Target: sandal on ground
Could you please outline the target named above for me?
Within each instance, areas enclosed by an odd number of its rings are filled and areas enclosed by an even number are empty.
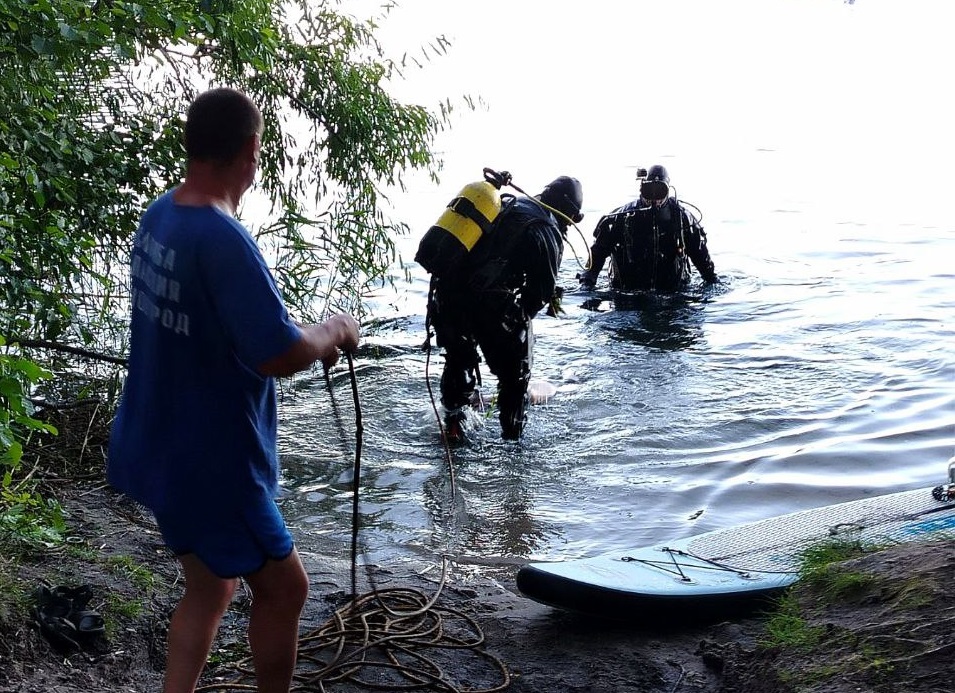
[[[33,614],[42,636],[61,654],[65,655],[74,653],[82,649],[76,638],[76,627],[67,617],[71,610],[72,606],[69,600],[52,592],[48,587],[42,585],[34,591],[33,597],[35,602]]]
[[[34,593],[35,606],[34,615],[40,627],[41,634],[62,654],[70,654],[96,642],[105,632],[105,621],[97,611],[86,608],[93,595],[93,590],[88,584],[76,587],[60,586],[51,589],[42,584]]]
[[[71,605],[71,610],[83,610],[92,598],[93,594],[92,587],[88,585],[81,585],[76,587],[64,586],[58,586],[53,589],[52,593],[56,596],[69,601]]]
[[[103,618],[96,611],[89,610],[71,612],[68,619],[74,626],[79,636],[83,636],[90,637],[100,635],[105,632],[105,623]]]

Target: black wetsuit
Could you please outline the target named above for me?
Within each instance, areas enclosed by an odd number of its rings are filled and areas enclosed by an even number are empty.
[[[528,198],[502,195],[503,207],[490,232],[484,235],[469,254],[459,272],[441,278],[433,277],[427,316],[434,329],[438,346],[444,349],[445,362],[441,380],[441,402],[449,412],[468,405],[476,387],[480,348],[490,370],[498,379],[497,403],[504,439],[518,439],[522,433],[527,414],[527,390],[532,366],[533,348],[532,318],[553,299],[563,248],[563,231],[553,215]]]
[[[707,247],[705,231],[695,218],[674,198],[669,198],[658,208],[641,198],[617,209],[600,219],[594,231],[595,240],[591,249],[591,269],[579,276],[582,283],[593,286],[607,258],[611,258],[610,280],[612,288],[628,291],[650,291],[671,292],[679,290],[690,281],[690,261],[694,265],[704,280],[711,283],[719,281]]]

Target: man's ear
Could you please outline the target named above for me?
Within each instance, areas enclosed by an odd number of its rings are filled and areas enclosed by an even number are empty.
[[[243,148],[243,157],[247,160],[252,160],[257,166],[260,158],[261,140],[260,135],[257,133],[248,138]]]

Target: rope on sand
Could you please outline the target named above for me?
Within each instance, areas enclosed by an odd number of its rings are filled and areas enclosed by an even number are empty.
[[[326,685],[349,684],[367,689],[391,691],[429,690],[453,693],[494,693],[505,690],[510,684],[509,672],[501,659],[479,648],[484,642],[484,634],[474,619],[459,610],[436,605],[441,590],[431,599],[417,589],[397,587],[375,590],[358,597],[336,611],[324,625],[300,637],[297,666],[291,690],[296,693],[327,692]],[[233,665],[237,671],[234,679],[197,687],[196,692],[221,691],[256,691],[251,656]]]
[[[356,458],[355,463],[351,575],[353,600],[335,612],[323,626],[299,637],[297,663],[290,692],[295,693],[326,693],[326,684],[350,684],[368,689],[390,691],[431,690],[445,693],[498,693],[510,685],[509,671],[501,660],[479,648],[484,642],[484,633],[474,619],[457,610],[436,605],[447,579],[448,559],[443,560],[440,584],[434,596],[429,598],[419,590],[401,587],[381,589],[372,582],[372,592],[357,595],[356,581],[357,561],[358,498],[362,430],[360,405],[352,359],[347,355],[356,412]],[[233,665],[237,672],[234,679],[196,687],[196,693],[215,691],[256,691],[254,667],[250,656]]]

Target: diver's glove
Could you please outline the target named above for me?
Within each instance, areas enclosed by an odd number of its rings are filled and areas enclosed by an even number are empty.
[[[546,309],[546,315],[553,317],[557,317],[559,313],[564,313],[561,302],[564,292],[562,287],[557,286],[555,289],[554,294]]]
[[[591,290],[595,288],[597,277],[592,271],[588,271],[576,274],[576,278],[580,283],[581,288]]]

